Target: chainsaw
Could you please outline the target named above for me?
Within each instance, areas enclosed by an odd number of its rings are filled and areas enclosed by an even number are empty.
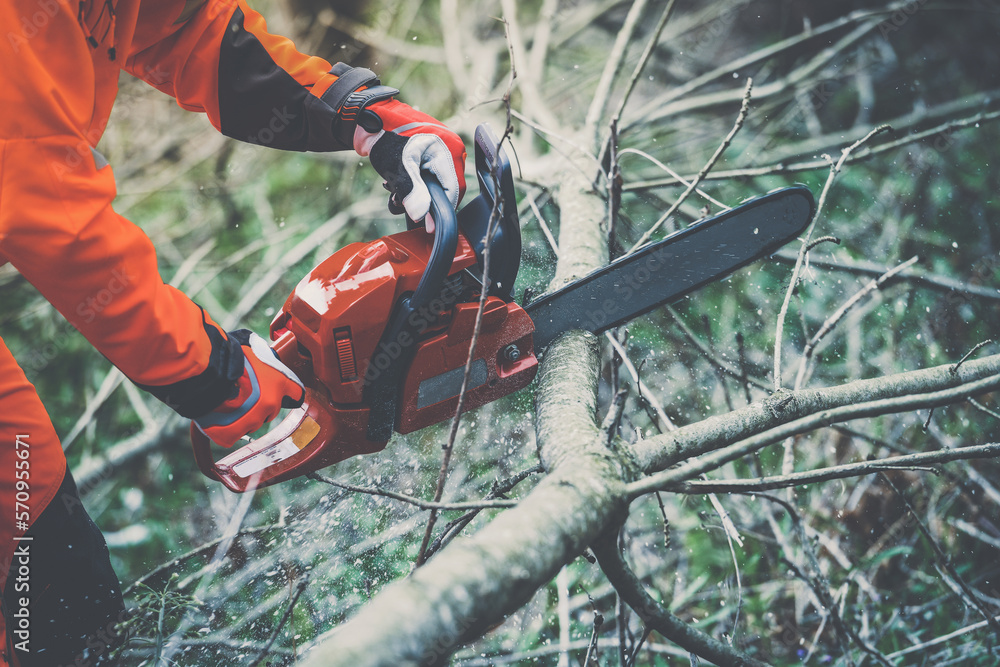
[[[216,461],[208,438],[192,425],[191,434],[196,462],[203,473],[238,493],[304,475],[354,456],[383,450],[394,431],[406,434],[453,417],[464,383],[464,409],[473,409],[526,387],[536,375],[539,354],[564,331],[579,329],[600,333],[693,292],[776,250],[803,232],[816,209],[810,191],[802,186],[787,187],[749,200],[718,215],[697,222],[531,302],[516,304],[513,291],[521,254],[521,236],[510,162],[490,128],[484,124],[475,133],[475,161],[480,194],[456,213],[433,175],[423,174],[432,198],[431,212],[436,224],[433,236],[410,221],[408,230],[375,240],[347,245],[317,265],[295,288],[269,327],[273,351],[305,384],[305,401],[265,434]],[[465,370],[482,297],[484,301],[472,364]],[[488,245],[490,272],[482,275]]]

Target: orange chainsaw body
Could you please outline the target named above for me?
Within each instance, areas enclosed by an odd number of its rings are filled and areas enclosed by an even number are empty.
[[[306,400],[268,433],[215,462],[206,437],[192,429],[196,460],[204,473],[238,492],[287,480],[357,455],[383,450],[392,431],[409,433],[455,416],[476,321],[482,287],[474,272],[482,257],[458,228],[452,211],[453,249],[440,250],[437,239],[420,228],[344,247],[316,266],[295,288],[270,326],[272,348],[306,385]],[[538,362],[533,349],[531,318],[512,299],[489,295],[486,299],[464,397],[463,410],[473,409],[525,387],[534,378]],[[436,279],[427,278],[436,264]],[[415,308],[410,299],[422,301]]]

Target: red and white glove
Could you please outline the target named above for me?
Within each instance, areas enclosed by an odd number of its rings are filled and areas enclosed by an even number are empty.
[[[385,187],[390,193],[389,209],[395,214],[405,212],[410,219],[417,222],[424,221],[428,233],[434,232],[434,223],[429,214],[431,201],[429,192],[420,175],[421,170],[426,170],[433,174],[442,186],[453,207],[457,207],[466,190],[464,165],[467,154],[463,141],[457,134],[432,117],[394,99],[376,102],[366,107],[358,119],[352,142],[357,153],[367,158],[385,181]]]
[[[230,331],[228,337],[239,342],[244,356],[244,368],[242,376],[237,379],[233,395],[212,411],[193,419],[194,424],[210,439],[217,444],[227,447],[234,445],[241,437],[255,431],[276,417],[281,409],[299,407],[304,399],[304,386],[291,370],[280,361],[264,339],[258,335],[247,330]]]
[[[354,68],[339,62],[330,70],[337,78],[320,98],[336,115],[330,129],[335,141],[343,150],[351,146],[362,156],[369,158],[374,168],[385,180],[385,188],[391,192],[389,207],[394,214],[405,212],[412,221],[424,220],[427,232],[434,232],[434,222],[429,217],[430,195],[420,175],[422,168],[432,173],[443,187],[453,207],[457,207],[465,191],[464,167],[466,152],[463,141],[457,134],[429,115],[418,111],[394,98],[399,90],[382,84],[375,73],[365,68]]]

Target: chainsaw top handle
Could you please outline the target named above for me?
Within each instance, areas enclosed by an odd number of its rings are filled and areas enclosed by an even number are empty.
[[[441,296],[446,279],[450,272],[457,248],[459,231],[457,216],[443,188],[432,173],[423,169],[421,174],[431,196],[430,212],[435,222],[434,240],[429,260],[416,289],[409,297],[404,297],[396,306],[376,349],[390,349],[397,346],[400,351],[385,369],[367,383],[364,389],[364,402],[371,407],[366,438],[372,441],[384,441],[389,439],[396,425],[400,387],[417,350],[421,324],[426,326],[422,318],[412,316],[422,309],[426,309],[433,300]]]
[[[452,266],[457,247],[459,231],[456,214],[443,188],[435,176],[430,171],[422,170],[421,174],[431,196],[430,214],[435,222],[434,240],[431,255],[417,288],[409,299],[408,309],[410,313],[428,305],[430,301],[439,296]]]

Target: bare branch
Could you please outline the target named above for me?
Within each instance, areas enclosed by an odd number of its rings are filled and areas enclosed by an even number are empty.
[[[985,346],[990,344],[994,341],[991,339],[987,339],[977,344],[958,361],[952,368],[952,372],[956,373],[963,363],[972,356],[979,350]]]
[[[1000,457],[1000,443],[989,444],[913,454],[841,465],[795,473],[752,479],[718,480],[705,481],[699,480],[677,483],[662,487],[662,491],[690,494],[725,493],[754,493],[876,473],[883,470],[905,469],[953,461]]]
[[[540,88],[540,72],[528,70],[524,76],[518,78],[518,86],[522,93],[524,110],[527,115],[544,125],[557,128],[560,124],[551,112],[549,106],[542,96]],[[525,44],[517,17],[517,6],[514,0],[501,0],[501,5],[506,26],[509,46],[511,50],[511,64],[512,70],[519,62],[526,66],[529,61]]]
[[[948,133],[956,129],[975,126],[1000,118],[1000,109],[988,112],[981,112],[969,117],[948,121],[937,126],[917,132],[907,132],[907,127],[895,122],[890,123],[902,137],[898,139],[871,147],[865,147],[851,155],[844,164],[851,164],[865,160],[885,152],[932,137]],[[792,163],[779,162],[775,164],[712,172],[705,180],[729,180],[780,174],[790,174],[826,168],[830,165],[827,160],[819,159]],[[638,191],[678,184],[689,176],[625,184],[623,191]],[[972,107],[981,106],[985,101],[995,98],[995,90],[977,97]],[[918,120],[923,122],[930,111],[919,114]]]
[[[249,667],[257,667],[267,656],[270,652],[273,645],[281,631],[291,617],[293,611],[296,603],[308,585],[309,578],[306,574],[297,584],[294,592],[289,601],[285,611],[282,615],[271,636],[259,652],[257,656],[249,665]]]
[[[482,510],[474,509],[446,525],[441,534],[427,549],[427,559],[457,536],[478,514]],[[484,499],[487,501],[503,497],[512,489],[531,475],[543,472],[541,465],[537,465],[504,480],[498,480],[494,482],[490,491]]]
[[[990,416],[996,419],[1000,420],[1000,412],[995,411],[989,408],[978,401],[974,399],[970,398],[969,403],[975,408],[981,412]]]
[[[708,362],[721,371],[744,382],[747,386],[751,385],[764,390],[769,390],[768,384],[762,380],[748,375],[745,361],[745,356],[741,357],[742,363],[740,368],[736,369],[730,364],[717,357],[698,337],[673,306],[668,305],[663,308],[671,315],[685,337],[702,355]]]
[[[827,615],[832,618],[848,665],[855,665],[854,661],[850,657],[846,640],[851,639],[863,650],[874,658],[885,667],[893,667],[884,655],[862,640],[858,634],[844,622],[834,598],[830,595],[828,585],[825,581],[820,580],[820,574],[811,576],[800,569],[798,565],[786,559],[781,560],[790,568],[796,577],[806,583],[809,587],[822,601],[823,608]],[[769,500],[777,502],[778,498],[766,496]],[[784,505],[790,509],[792,505]]]
[[[784,39],[773,44],[721,65],[678,86],[668,90],[633,113],[628,126],[643,122],[649,118],[651,114],[662,109],[670,102],[685,97],[690,93],[721,78],[774,57],[797,47],[801,44],[816,39],[847,26],[867,22],[881,15],[890,14],[907,6],[906,0],[902,0],[882,9],[856,11],[830,22]]]
[[[684,179],[674,170],[653,156],[646,152],[635,148],[625,148],[618,152],[619,158],[625,155],[632,154],[638,155],[648,160],[658,167],[679,180],[680,183],[686,187],[690,187],[690,181]],[[730,207],[717,200],[700,188],[694,188],[695,192],[718,207],[722,210],[728,210]]]
[[[550,144],[555,150],[572,163],[572,156],[561,150],[549,139],[555,139],[560,143],[572,149],[574,153],[582,156],[600,171],[601,165],[596,156],[578,141],[553,130],[559,124],[553,124],[546,127],[532,120],[527,116],[512,108],[510,112],[512,117],[527,125]],[[580,169],[583,177],[590,178],[589,174],[576,164],[574,168]]]
[[[623,64],[626,53],[642,14],[648,4],[649,0],[634,0],[619,31],[610,52],[585,118],[583,130],[583,135],[586,141],[598,144],[597,127],[606,105],[613,84]]]
[[[1000,388],[1000,354],[964,363],[957,376],[950,372],[951,364],[864,380],[827,388],[780,393],[731,413],[712,417],[661,436],[640,441],[631,446],[632,455],[640,468],[648,472],[663,469],[681,460],[713,452],[674,479],[659,479],[659,483],[688,479],[736,457],[746,454],[789,436],[841,421],[949,404]],[[738,441],[740,446],[718,451]],[[633,487],[644,486],[650,480],[644,480]],[[679,473],[679,469],[670,471],[671,475]]]
[[[640,238],[626,254],[634,252],[648,242],[652,235],[680,206],[701,182],[730,144],[732,140],[742,127],[748,113],[753,85],[753,80],[748,78],[744,91],[738,116],[732,128],[723,141],[705,164],[702,169],[690,183],[682,194]]]
[[[618,389],[613,397],[611,405],[600,427],[602,433],[604,433],[608,442],[612,441],[617,433],[620,426],[624,410],[625,404],[629,391],[627,386]]]
[[[531,52],[527,66],[532,75],[540,80],[544,70],[552,32],[553,19],[558,9],[558,0],[544,0],[540,13],[540,19],[536,26],[532,42]]]
[[[452,84],[457,90],[467,92],[471,90],[470,79],[461,40],[464,33],[459,27],[458,0],[441,0],[440,11],[441,31],[445,56],[445,63],[452,80]]]
[[[964,627],[954,631],[927,641],[918,643],[887,655],[887,659],[893,659],[914,653],[923,653],[928,649],[974,631],[984,628],[988,626],[989,622],[985,620]],[[1000,623],[1000,616],[993,616],[993,620]]]
[[[421,509],[430,510],[476,510],[502,508],[508,508],[516,505],[518,501],[510,500],[490,500],[450,503],[436,501],[428,501],[415,497],[383,489],[379,487],[365,487],[338,481],[315,472],[307,474],[308,478],[339,488],[349,491],[385,497],[407,503]]]
[[[233,537],[229,535],[225,535],[197,547],[171,560],[156,567],[130,584],[122,591],[126,597],[132,590],[163,573],[168,572],[186,561],[215,549],[220,543]],[[287,528],[286,523],[280,522],[273,524],[244,529],[238,531],[237,536],[254,535]]]
[[[103,455],[99,458],[87,459],[77,466],[74,475],[81,495],[85,495],[102,481],[111,477],[116,471],[160,448],[183,442],[187,437],[189,422],[175,415],[171,414],[162,420],[155,423],[150,427],[105,449]]]
[[[794,97],[802,83],[809,80],[820,70],[839,58],[852,47],[867,38],[878,26],[878,21],[868,20],[797,68],[781,79],[760,85],[755,92],[755,99],[759,102],[775,99],[785,99]],[[630,118],[624,129],[629,129],[639,121],[648,124],[662,121],[680,115],[727,105],[739,99],[740,93],[735,89],[727,89],[684,98],[672,103],[659,105],[644,117]]]
[[[791,298],[797,287],[801,270],[807,251],[810,246],[810,239],[822,212],[830,189],[834,180],[841,170],[848,156],[857,148],[879,133],[891,129],[888,125],[883,125],[872,130],[862,138],[842,150],[840,158],[836,164],[827,156],[830,168],[827,180],[821,192],[813,218],[805,234],[805,238],[801,246],[777,320],[774,350],[773,387],[776,391],[782,387],[781,370],[781,353],[784,323]]]
[[[636,384],[640,400],[646,401],[653,410],[656,416],[656,426],[661,433],[668,430],[674,430],[676,427],[665,411],[663,407],[640,376],[638,370],[629,357],[623,345],[609,332],[605,332],[605,337],[611,344],[619,355],[632,380]]]
[[[846,301],[821,325],[819,329],[807,343],[803,351],[794,386],[796,390],[800,389],[805,378],[807,367],[818,345],[826,335],[830,333],[849,311],[871,293],[878,289],[895,275],[907,269],[917,261],[919,257],[915,256],[891,269],[878,278],[871,281],[853,295]]]
[[[839,238],[832,236],[828,235],[813,240],[807,245],[806,250],[807,253],[819,245],[826,242],[830,242],[838,245],[842,242]]]
[[[722,667],[766,667],[766,663],[741,653],[729,645],[719,641],[686,624],[648,594],[638,578],[625,562],[613,538],[606,537],[595,543],[593,548],[603,571],[624,601],[649,625],[666,638],[685,649]]]
[[[650,38],[633,71],[609,124],[616,129],[619,124],[624,110],[637,82],[659,41],[663,31],[674,9],[675,0],[668,0],[659,20],[653,30]],[[607,142],[604,142],[601,154],[602,161],[608,146]]]
[[[914,520],[920,532],[931,546],[936,559],[940,567],[944,569],[960,588],[966,603],[974,607],[986,620],[996,635],[1000,639],[1000,624],[984,606],[955,568],[950,559],[930,532],[922,520],[918,516],[909,499],[884,473],[879,473],[881,478],[904,503],[911,516]]]
[[[542,214],[538,207],[537,203],[532,195],[528,193],[527,199],[532,212],[539,224],[548,243],[557,260],[559,256],[559,251],[557,243]]]
[[[943,292],[955,292],[1000,303],[1000,289],[963,282],[947,277],[915,270],[911,268],[894,275],[886,284],[892,284],[896,282],[907,282],[917,286]],[[877,277],[886,273],[891,268],[862,260],[853,260],[849,263],[839,262],[835,260],[810,256],[809,262],[811,266],[854,274]],[[797,256],[786,251],[780,251],[772,257],[784,263],[795,263]]]

